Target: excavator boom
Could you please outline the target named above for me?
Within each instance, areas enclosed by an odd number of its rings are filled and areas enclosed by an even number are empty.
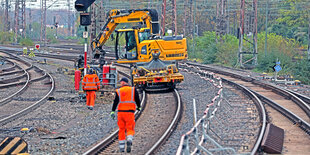
[[[119,10],[116,9],[109,11],[107,20],[106,24],[102,27],[101,31],[94,41],[92,43],[92,49],[93,51],[97,49],[100,50],[105,43],[109,38],[113,31],[114,31],[118,24],[123,23],[139,23],[146,28],[150,29],[153,35],[158,35],[159,31],[158,16],[157,11],[152,9],[148,9],[128,10]]]

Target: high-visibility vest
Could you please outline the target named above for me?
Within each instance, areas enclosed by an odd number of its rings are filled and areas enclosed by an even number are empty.
[[[95,74],[86,74],[88,75],[84,76],[82,83],[83,87],[83,90],[98,90],[100,87],[100,82],[98,76]]]
[[[135,94],[135,88],[133,87],[128,86],[124,86],[116,90],[117,95],[118,93],[119,99],[118,111],[129,112],[134,112],[136,109],[136,103],[134,98]]]

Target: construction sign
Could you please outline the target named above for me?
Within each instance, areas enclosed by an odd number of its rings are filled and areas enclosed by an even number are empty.
[[[38,51],[40,48],[40,44],[36,44],[35,47]]]
[[[31,57],[35,57],[35,55],[33,51],[35,50],[32,48],[30,48],[30,54],[27,56]]]
[[[28,51],[27,47],[23,47],[23,55],[27,55]]]

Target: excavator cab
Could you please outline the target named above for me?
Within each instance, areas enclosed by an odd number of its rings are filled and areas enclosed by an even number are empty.
[[[115,31],[116,33],[115,47],[116,59],[119,60],[128,60],[128,62],[137,62],[133,60],[138,60],[138,53],[144,54],[148,54],[146,52],[146,50],[138,51],[138,45],[145,40],[149,40],[151,36],[150,29],[147,29],[142,28],[138,29],[120,29]]]
[[[116,59],[120,59],[135,60],[137,59],[137,44],[135,35],[135,31],[132,29],[123,29],[119,30],[116,30],[116,41],[115,45]]]

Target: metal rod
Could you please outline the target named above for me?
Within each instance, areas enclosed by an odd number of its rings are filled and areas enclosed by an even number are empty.
[[[197,100],[193,99],[193,114],[194,118],[193,121],[193,125],[195,125],[197,121],[197,116],[196,105],[196,101]]]
[[[87,46],[88,48],[87,43],[87,37],[85,37],[84,52],[84,77],[87,73],[87,68],[86,70],[87,66]],[[85,26],[85,31],[87,34],[87,26]],[[86,34],[85,36],[87,36]]]

